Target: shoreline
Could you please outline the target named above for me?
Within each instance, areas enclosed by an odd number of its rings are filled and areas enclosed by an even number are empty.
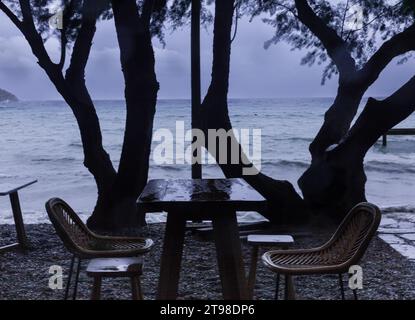
[[[62,265],[64,272],[64,278],[70,262],[70,256],[55,233],[52,226],[48,224],[28,224],[26,230],[33,249],[26,254],[16,250],[0,254],[0,271],[2,275],[2,282],[0,286],[0,300],[30,299],[35,300],[61,299],[64,290],[52,290],[48,288],[49,267],[53,265]],[[405,258],[379,238],[375,236],[361,264],[364,274],[363,283],[364,289],[359,291],[359,299],[415,299],[415,273],[414,262]],[[205,241],[187,231],[179,292],[179,299],[191,300],[196,299],[221,299],[220,281],[217,270],[215,249],[212,241]],[[141,231],[142,235],[153,239],[155,243],[153,250],[144,257],[143,289],[146,299],[154,299],[158,280],[160,253],[165,223],[150,224]],[[300,299],[321,299],[325,300],[340,299],[337,275],[327,276],[295,277],[297,292]],[[255,293],[257,299],[274,299],[274,275],[259,262]],[[129,282],[122,280],[105,280],[103,284],[103,299],[130,299]],[[294,247],[311,247],[320,245],[330,237],[332,231],[315,229],[308,235],[295,237],[296,243]],[[88,299],[92,283],[91,279],[81,272],[79,290],[79,299]],[[0,225],[0,245],[14,241],[14,229],[12,225]],[[250,257],[250,248],[243,242],[243,254],[247,271]],[[352,299],[352,290],[346,290],[346,299]]]

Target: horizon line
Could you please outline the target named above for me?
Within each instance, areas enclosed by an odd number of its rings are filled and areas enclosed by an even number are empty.
[[[304,99],[334,99],[336,96],[282,96],[278,97],[231,97],[227,100],[245,100],[256,99],[260,100],[283,99],[299,99],[297,98]],[[64,99],[20,99],[19,97],[19,102],[54,102],[58,101],[60,102],[64,102]],[[94,101],[125,101],[125,98],[98,98],[96,99],[91,99]],[[157,99],[157,101],[168,100],[191,100],[190,96],[186,98],[177,97],[173,98],[162,97]],[[364,96],[363,99],[367,99],[374,96]],[[378,98],[380,97],[375,97]]]

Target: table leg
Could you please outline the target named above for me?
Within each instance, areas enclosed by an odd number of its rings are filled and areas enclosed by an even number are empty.
[[[248,293],[244,267],[241,252],[241,247],[237,222],[236,216],[236,212],[226,212],[228,213],[218,214],[213,220],[213,225],[216,248],[217,254],[218,264],[222,286],[223,298],[227,300],[239,300],[248,299]]]
[[[181,264],[184,240],[186,221],[182,215],[173,213],[168,214],[164,239],[163,250],[161,260],[160,274],[158,290],[158,300],[173,300],[177,298]]]
[[[26,235],[22,214],[19,199],[18,193],[17,191],[15,192],[10,194],[10,199],[14,218],[17,237],[19,243],[23,249],[28,249],[29,247],[29,243]]]

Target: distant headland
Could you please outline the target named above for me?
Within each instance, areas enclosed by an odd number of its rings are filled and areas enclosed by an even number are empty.
[[[18,100],[18,98],[16,96],[9,92],[0,88],[0,102],[17,102]]]

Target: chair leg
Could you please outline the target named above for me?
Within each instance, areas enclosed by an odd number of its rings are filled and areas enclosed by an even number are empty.
[[[258,254],[258,250],[259,250],[258,246],[254,245],[252,248],[251,257],[251,263],[249,271],[248,280],[248,286],[249,298],[252,299],[254,298],[254,291],[256,279],[257,266]]]
[[[279,299],[279,289],[280,279],[280,275],[281,274],[277,273],[276,278],[276,282],[275,295],[274,299],[277,300]]]
[[[93,286],[91,294],[91,300],[100,300],[101,296],[101,290],[102,278],[98,276],[96,277],[94,277],[93,284]]]
[[[133,277],[131,277],[131,281],[132,297],[133,300],[142,300],[141,290],[140,285],[140,281],[139,277],[135,276]]]
[[[289,298],[289,286],[288,281],[289,283],[288,279],[288,275],[285,275],[284,278],[284,300],[288,300]]]
[[[72,300],[76,300],[78,286],[79,276],[81,265],[81,258],[78,258],[78,262],[77,267],[75,278],[75,284],[73,294]]]
[[[138,282],[139,298],[140,300],[144,300],[144,296],[141,284],[141,280],[139,276],[137,280]]]
[[[344,290],[343,279],[342,274],[339,274],[339,281],[341,293],[341,296],[342,300],[345,300],[345,294]]]
[[[72,256],[70,266],[67,282],[65,289],[64,300],[67,300],[68,298],[70,286],[71,281],[72,277],[73,269],[75,260],[75,256]]]
[[[357,289],[355,289],[353,291],[355,301],[356,300],[358,300]]]
[[[296,300],[296,296],[294,283],[293,278],[291,275],[286,274],[285,277],[285,300]]]

